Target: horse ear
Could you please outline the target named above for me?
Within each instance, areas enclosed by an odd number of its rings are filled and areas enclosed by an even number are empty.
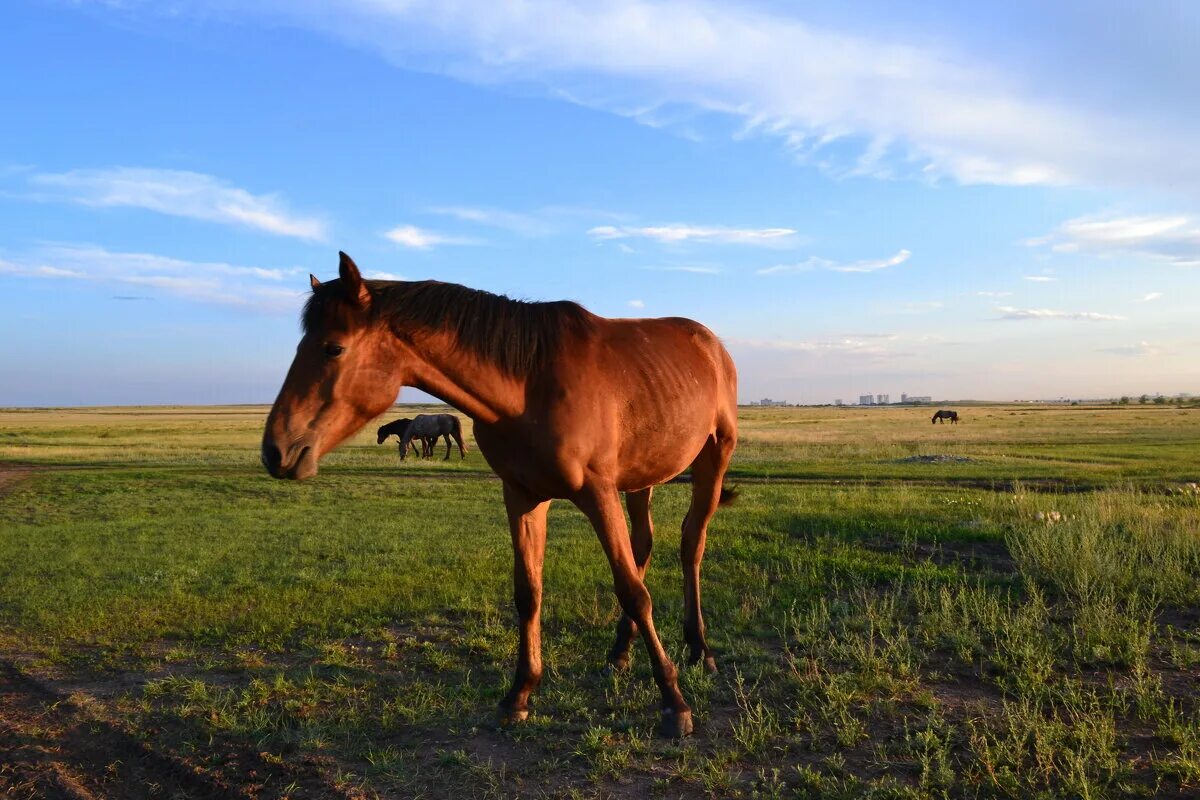
[[[310,283],[312,290],[316,291],[321,285],[321,283],[314,275],[310,273]]]
[[[363,307],[369,306],[370,294],[362,279],[360,271],[353,260],[344,252],[339,251],[339,277],[345,288],[346,296]]]

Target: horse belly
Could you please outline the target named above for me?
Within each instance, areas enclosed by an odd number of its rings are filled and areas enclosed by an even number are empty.
[[[667,482],[688,468],[702,449],[708,434],[679,442],[648,443],[644,451],[639,453],[634,457],[624,457],[622,461],[618,488],[624,491],[635,491]]]

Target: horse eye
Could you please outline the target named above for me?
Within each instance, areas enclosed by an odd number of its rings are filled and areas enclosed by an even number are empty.
[[[345,348],[338,344],[330,342],[325,344],[324,351],[326,356],[332,358],[336,358],[344,352]]]

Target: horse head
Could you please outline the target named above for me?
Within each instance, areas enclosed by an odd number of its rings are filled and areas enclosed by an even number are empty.
[[[383,444],[389,436],[394,434],[402,440],[408,428],[412,421],[410,418],[404,418],[380,427],[377,431],[377,444]]]
[[[372,314],[372,296],[355,263],[344,253],[340,254],[339,279],[323,283],[310,275],[313,293],[303,313],[304,335],[266,423],[261,450],[261,461],[273,478],[304,479],[317,474],[319,459],[392,405],[405,378],[403,345],[392,335],[386,322]]]

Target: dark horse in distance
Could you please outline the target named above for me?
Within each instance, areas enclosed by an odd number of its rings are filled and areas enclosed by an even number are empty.
[[[933,416],[931,420],[932,423],[944,423],[945,420],[949,420],[953,424],[957,424],[959,420],[959,415],[955,410],[938,410]]]
[[[684,632],[689,661],[717,668],[705,636],[701,607],[700,570],[709,522],[718,508],[735,497],[722,483],[737,441],[736,370],[726,349],[709,329],[689,319],[606,319],[570,302],[529,303],[437,281],[407,282],[364,280],[352,259],[341,253],[338,280],[322,283],[311,277],[313,292],[303,313],[304,336],[265,426],[261,455],[264,466],[275,478],[304,479],[317,474],[319,459],[393,404],[401,386],[414,386],[465,412],[474,422],[475,439],[486,460],[501,479],[514,552],[514,589],[520,636],[514,681],[500,704],[502,722],[525,720],[529,697],[542,678],[540,618],[547,512],[552,499],[569,499],[590,519],[610,565],[616,594],[623,612],[608,659],[616,668],[627,668],[633,636],[641,634],[661,697],[661,731],[678,737],[692,732],[692,713],[680,690],[677,670],[658,638],[644,576],[652,547],[651,494],[654,488],[691,467],[692,502],[682,525],[681,548],[684,594]],[[620,504],[624,491],[630,526]]]
[[[389,436],[396,435],[400,440],[400,453],[402,461],[405,455],[407,446],[411,446],[415,455],[422,457],[430,457],[437,438],[421,438],[421,449],[418,450],[416,442],[411,436],[406,444],[405,439],[406,434],[413,421],[409,418],[403,418],[384,425],[377,429],[377,444],[383,444]]]

